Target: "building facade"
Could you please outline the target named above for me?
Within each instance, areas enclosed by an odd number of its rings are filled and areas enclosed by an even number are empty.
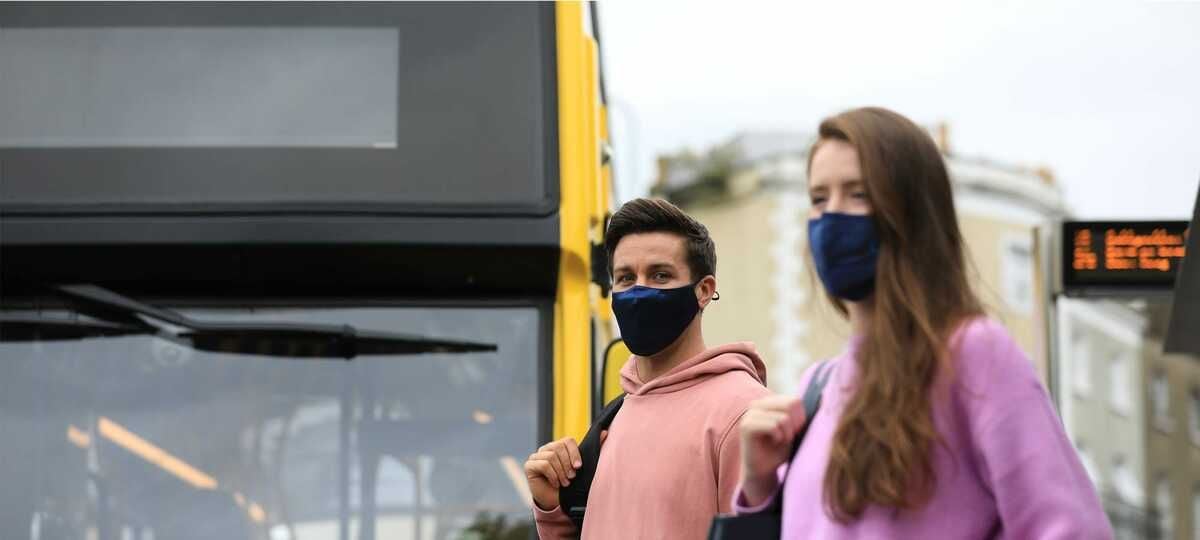
[[[1192,355],[1162,353],[1169,307],[1165,301],[1147,305],[1148,323],[1146,346],[1143,351],[1141,384],[1145,393],[1144,421],[1147,427],[1146,454],[1146,491],[1162,532],[1161,537],[1200,540],[1200,358]]]
[[[1065,428],[1093,482],[1097,486],[1118,538],[1157,538],[1157,521],[1147,498],[1145,398],[1141,377],[1142,367],[1141,356],[1147,346],[1144,336],[1147,324],[1143,312],[1125,304],[1102,300],[1061,298],[1058,302],[1060,364],[1059,405]]]

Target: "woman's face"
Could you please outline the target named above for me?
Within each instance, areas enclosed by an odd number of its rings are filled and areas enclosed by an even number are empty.
[[[869,215],[872,211],[866,192],[856,149],[847,142],[836,139],[827,139],[819,143],[812,158],[809,174],[809,191],[811,202],[809,218],[814,219],[827,212],[857,215]]]

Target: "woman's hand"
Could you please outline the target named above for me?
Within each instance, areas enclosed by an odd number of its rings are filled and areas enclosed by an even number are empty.
[[[803,404],[801,398],[785,395],[773,395],[751,402],[739,425],[741,448],[743,493],[749,506],[761,504],[776,490],[778,482],[776,472],[779,466],[789,459],[794,438],[806,422]]]

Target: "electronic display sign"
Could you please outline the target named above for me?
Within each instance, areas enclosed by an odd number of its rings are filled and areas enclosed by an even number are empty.
[[[1170,290],[1174,285],[1178,269],[1184,258],[1189,221],[1069,221],[1063,223],[1063,246],[1062,269],[1063,287],[1068,294],[1088,289],[1122,291]]]

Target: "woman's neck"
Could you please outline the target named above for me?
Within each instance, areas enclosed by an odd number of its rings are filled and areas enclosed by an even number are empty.
[[[852,335],[859,336],[864,336],[868,330],[870,321],[874,306],[873,301],[873,297],[869,297],[861,301],[853,302],[848,301],[845,303],[850,320]]]

